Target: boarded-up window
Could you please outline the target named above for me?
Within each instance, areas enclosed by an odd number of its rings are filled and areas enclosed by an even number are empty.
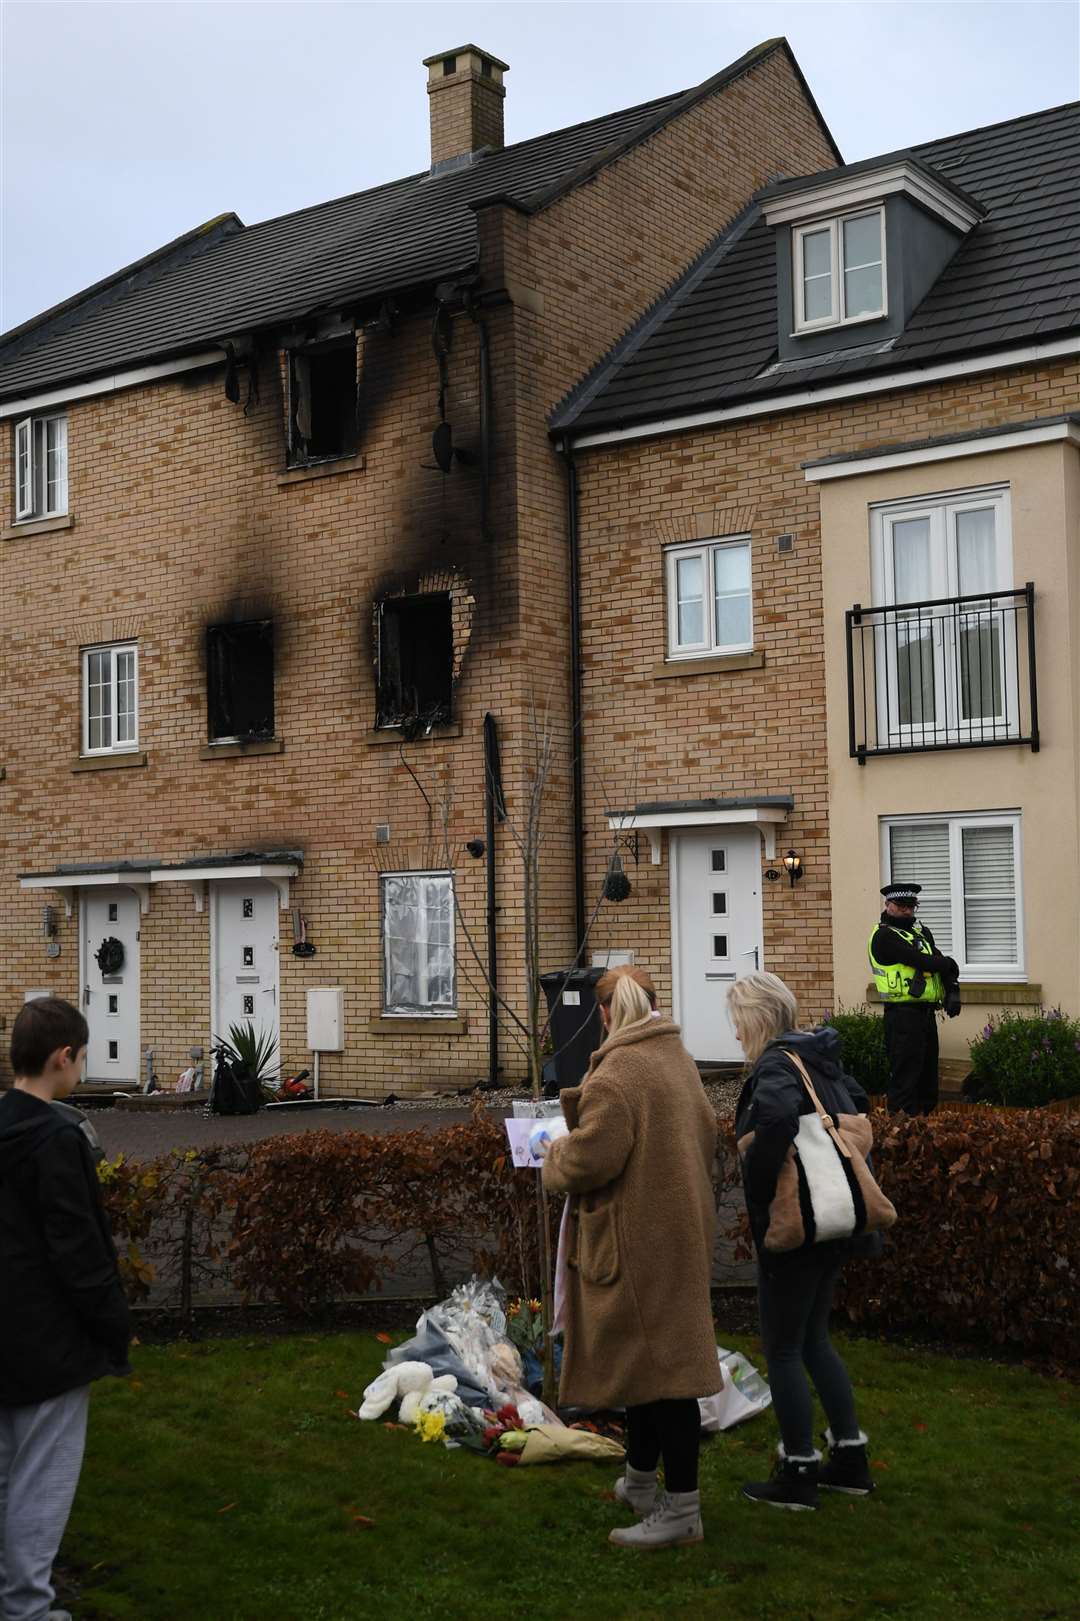
[[[208,731],[211,742],[269,740],[274,734],[274,689],[273,622],[268,619],[212,626],[207,629],[207,667]]]
[[[417,725],[422,728],[451,720],[453,657],[452,608],[449,592],[389,598],[379,604],[377,726]]]

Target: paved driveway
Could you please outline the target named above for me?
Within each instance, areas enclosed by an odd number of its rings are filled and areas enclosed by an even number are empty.
[[[173,1149],[199,1148],[214,1144],[250,1143],[275,1136],[313,1130],[378,1132],[441,1128],[468,1120],[468,1109],[398,1109],[393,1107],[297,1108],[261,1110],[252,1116],[204,1116],[200,1107],[181,1111],[168,1107],[155,1114],[144,1108],[131,1109],[122,1104],[89,1112],[108,1158],[122,1153],[129,1158],[148,1161]]]

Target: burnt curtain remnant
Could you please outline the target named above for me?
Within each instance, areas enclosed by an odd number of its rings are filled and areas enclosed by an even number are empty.
[[[388,598],[379,605],[378,630],[378,693],[377,726],[398,726],[424,729],[451,720],[453,668],[452,600],[449,592]]]
[[[266,619],[207,627],[208,728],[211,742],[267,740],[274,736],[274,672],[272,620]]]
[[[289,358],[290,413],[289,430],[290,461],[300,465],[354,454],[358,446],[356,351],[355,339],[344,343],[291,351]]]

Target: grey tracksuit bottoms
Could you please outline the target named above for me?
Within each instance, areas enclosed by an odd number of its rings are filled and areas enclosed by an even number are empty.
[[[78,1482],[83,1456],[87,1423],[89,1385],[39,1403],[25,1406],[0,1406],[0,1616],[5,1621],[46,1621],[54,1595],[50,1572],[67,1523]]]

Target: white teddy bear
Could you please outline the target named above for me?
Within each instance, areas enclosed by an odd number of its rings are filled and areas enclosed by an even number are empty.
[[[400,1400],[399,1421],[405,1424],[413,1424],[422,1399],[430,1393],[449,1394],[457,1390],[457,1379],[451,1374],[435,1377],[432,1369],[427,1363],[406,1361],[389,1366],[365,1389],[363,1402],[358,1412],[358,1418],[371,1421],[382,1416],[395,1402]]]

